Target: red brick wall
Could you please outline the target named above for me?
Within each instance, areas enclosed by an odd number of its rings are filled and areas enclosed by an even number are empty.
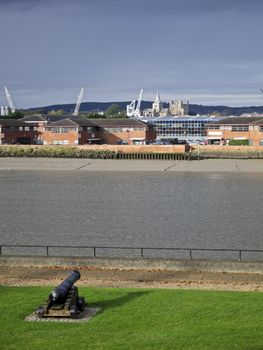
[[[221,133],[221,135],[219,135],[215,136],[215,139],[220,138],[222,138],[226,140],[231,140],[237,138],[244,138],[252,141],[253,145],[256,146],[260,144],[260,140],[263,140],[263,133],[258,130],[241,131],[221,130],[213,130],[208,127],[207,132],[208,137],[214,138],[212,137],[213,133]]]
[[[78,133],[77,131],[73,131],[66,133],[53,133],[50,131],[43,131],[43,135],[42,136],[44,143],[44,144],[49,145],[53,145],[54,143],[54,141],[63,141],[63,143],[66,139],[68,141],[68,145],[76,145],[76,141],[78,141]]]
[[[15,144],[19,143],[18,138],[29,138],[31,144],[34,144],[34,132],[32,131],[25,131],[13,130],[3,131],[2,129],[1,138],[1,143],[4,144]]]
[[[114,145],[124,141],[124,142],[129,144],[133,144],[133,139],[142,139],[148,142],[150,142],[154,141],[156,137],[156,133],[154,131],[150,131],[142,130],[136,131],[136,130],[116,132],[108,132],[101,128],[97,130],[96,131],[90,132],[84,130],[80,132],[80,140],[79,144],[85,145],[89,142],[86,140],[99,139],[100,139],[104,141],[104,143]],[[127,130],[129,129],[128,127]]]
[[[191,148],[193,150],[197,150],[199,149],[201,151],[224,151],[245,151],[245,152],[249,151],[253,152],[254,151],[263,151],[263,146],[236,146],[218,145],[192,145]]]
[[[125,153],[184,153],[188,151],[190,146],[186,145],[81,145],[83,146],[78,146],[78,147],[86,149],[97,150],[106,150]]]

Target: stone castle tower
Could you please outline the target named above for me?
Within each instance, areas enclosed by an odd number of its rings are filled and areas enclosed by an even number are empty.
[[[175,115],[180,116],[188,115],[189,113],[189,103],[188,101],[184,102],[181,100],[177,100],[179,101],[171,101],[169,105],[169,108],[171,115]]]

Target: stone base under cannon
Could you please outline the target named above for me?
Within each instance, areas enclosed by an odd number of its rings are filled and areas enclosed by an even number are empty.
[[[69,290],[64,304],[54,304],[47,300],[46,303],[42,305],[36,310],[36,314],[41,318],[46,317],[63,317],[78,318],[85,309],[85,305],[86,305],[84,297],[79,297],[78,292],[78,287],[72,286]]]

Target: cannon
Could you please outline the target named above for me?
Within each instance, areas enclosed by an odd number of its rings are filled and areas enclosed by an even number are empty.
[[[84,297],[79,297],[78,292],[78,288],[74,284],[81,276],[79,271],[75,270],[71,271],[67,278],[60,284],[52,290],[52,291],[49,295],[48,300],[36,310],[37,315],[41,318],[46,317],[64,317],[77,318],[85,309],[85,305],[86,305]]]

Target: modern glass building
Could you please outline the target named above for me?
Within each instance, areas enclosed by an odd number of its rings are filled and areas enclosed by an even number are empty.
[[[223,119],[226,117],[218,117],[208,116],[188,116],[182,117],[176,116],[156,117],[142,118],[143,121],[153,125],[157,133],[156,141],[166,141],[170,142],[174,140],[182,141],[184,140],[189,143],[202,143],[207,140],[207,136],[206,125],[212,122],[215,122]]]

